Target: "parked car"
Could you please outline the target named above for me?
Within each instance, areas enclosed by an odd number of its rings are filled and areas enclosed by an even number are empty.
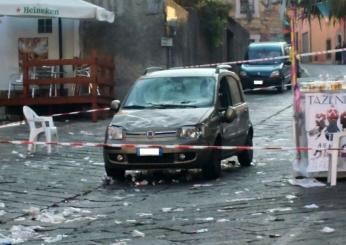
[[[253,149],[247,149],[242,151],[213,149],[213,147],[201,149],[187,149],[183,147],[161,147],[166,145],[231,146],[252,146],[253,132],[253,127],[249,117],[249,109],[244,97],[239,78],[236,74],[221,67],[215,68],[197,68],[173,69],[150,72],[139,78],[134,84],[123,102],[113,101],[111,107],[115,114],[106,131],[104,153],[105,168],[107,175],[115,178],[122,179],[126,170],[133,169],[190,168],[200,168],[206,178],[212,179],[220,176],[221,168],[220,159],[236,155],[242,166],[250,166],[253,158]],[[135,144],[135,147],[128,147],[128,144]],[[152,145],[152,147],[143,147],[143,145]],[[125,144],[122,147],[116,144]]]
[[[291,61],[287,58],[281,58],[273,60],[251,61],[241,65],[239,75],[244,89],[250,89],[262,87],[267,87],[274,86],[278,92],[283,92],[286,87],[290,89],[291,79]],[[257,43],[251,43],[248,48],[245,59],[247,60],[262,59],[276,57],[280,57],[284,56],[289,55],[289,45],[285,42],[261,42]]]

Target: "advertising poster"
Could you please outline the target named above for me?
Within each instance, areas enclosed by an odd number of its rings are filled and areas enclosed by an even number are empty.
[[[316,149],[308,152],[308,163],[307,172],[315,172],[328,171],[328,166],[330,157],[328,151],[324,149],[332,147],[333,133],[346,131],[346,92],[343,93],[310,93],[306,94],[305,104],[306,122],[305,128],[307,133],[308,146]],[[340,152],[339,157],[338,171],[346,171],[346,154]],[[346,148],[346,137],[341,138],[340,148]]]
[[[48,37],[37,37],[33,38],[20,38],[19,37],[18,42],[19,66],[21,70],[22,66],[23,60],[25,56],[26,55],[27,55],[29,60],[36,59],[48,59]]]

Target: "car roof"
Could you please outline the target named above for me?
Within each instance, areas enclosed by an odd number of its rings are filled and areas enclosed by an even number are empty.
[[[255,42],[253,43],[252,43],[248,46],[251,47],[262,47],[267,46],[265,47],[272,46],[281,46],[287,44],[286,42]]]
[[[175,69],[172,69],[156,71],[149,73],[148,73],[141,77],[141,78],[162,77],[199,77],[197,76],[206,77],[212,77],[216,75],[217,75],[216,70],[216,68],[179,68]],[[221,69],[222,73],[226,72],[231,73],[230,71],[225,70]]]

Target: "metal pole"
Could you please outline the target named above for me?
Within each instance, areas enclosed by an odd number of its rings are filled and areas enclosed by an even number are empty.
[[[295,131],[296,147],[300,147],[299,137],[301,133],[301,129],[299,127],[300,123],[299,122],[301,119],[300,115],[301,111],[300,105],[301,101],[300,90],[297,81],[297,70],[296,47],[296,23],[297,9],[295,3],[292,3],[290,10],[290,15],[289,13],[291,30],[290,36],[291,38],[291,51],[290,55],[291,61],[291,83],[293,94],[294,114],[294,118],[295,124],[294,122]],[[297,158],[300,159],[301,157],[300,151],[297,151]]]
[[[58,46],[59,52],[59,59],[61,60],[63,57],[63,51],[62,34],[62,22],[61,18],[58,18],[58,42],[59,48]],[[59,77],[62,78],[63,76],[64,69],[62,65],[60,65],[59,68],[60,74],[59,72]],[[65,85],[61,84],[59,90],[59,92],[60,96],[64,95],[64,86]]]

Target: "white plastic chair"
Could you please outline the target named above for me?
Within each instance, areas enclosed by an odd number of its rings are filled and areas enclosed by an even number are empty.
[[[77,67],[74,72],[75,77],[86,77],[90,78],[91,76],[90,67]],[[92,83],[89,83],[88,90],[88,94],[91,94],[92,88],[93,87]],[[72,93],[75,94],[77,89],[76,87],[78,86],[74,85],[72,88]],[[97,93],[98,97],[100,95],[100,91],[98,85],[97,87]]]
[[[8,90],[8,99],[12,98],[11,97],[11,91],[16,89],[18,86],[21,90],[23,87],[23,74],[21,73],[15,73],[11,75],[10,78]],[[37,87],[38,86],[34,86],[30,89],[32,89],[31,94],[32,98],[34,98],[35,94],[35,90]],[[30,73],[31,77],[33,74]]]
[[[57,70],[58,70],[56,66],[43,66],[39,67],[33,67],[33,79],[38,79],[53,78],[57,78],[59,73]],[[54,87],[54,94],[55,98],[57,95],[57,88],[56,84],[50,84],[49,87],[49,97],[52,97],[53,95],[53,85]]]
[[[40,134],[44,133],[46,138],[46,142],[52,142],[52,136],[55,135],[57,142],[58,140],[57,128],[54,126],[53,119],[51,116],[38,116],[31,108],[27,106],[23,106],[23,112],[26,119],[28,123],[30,129],[29,140],[31,142],[36,142]],[[36,144],[34,143],[28,145],[28,151],[31,152],[35,152],[36,150]],[[47,144],[47,152],[51,154],[51,144]]]
[[[331,157],[330,157],[329,161],[328,172],[328,180],[327,178],[328,184],[329,182],[331,186],[335,186],[336,185],[337,177],[337,168],[339,156],[339,152],[341,151],[336,150],[332,150],[329,152]],[[332,148],[335,149],[339,149],[341,140],[344,137],[346,137],[346,130],[345,132],[341,132],[335,133],[333,135]]]

